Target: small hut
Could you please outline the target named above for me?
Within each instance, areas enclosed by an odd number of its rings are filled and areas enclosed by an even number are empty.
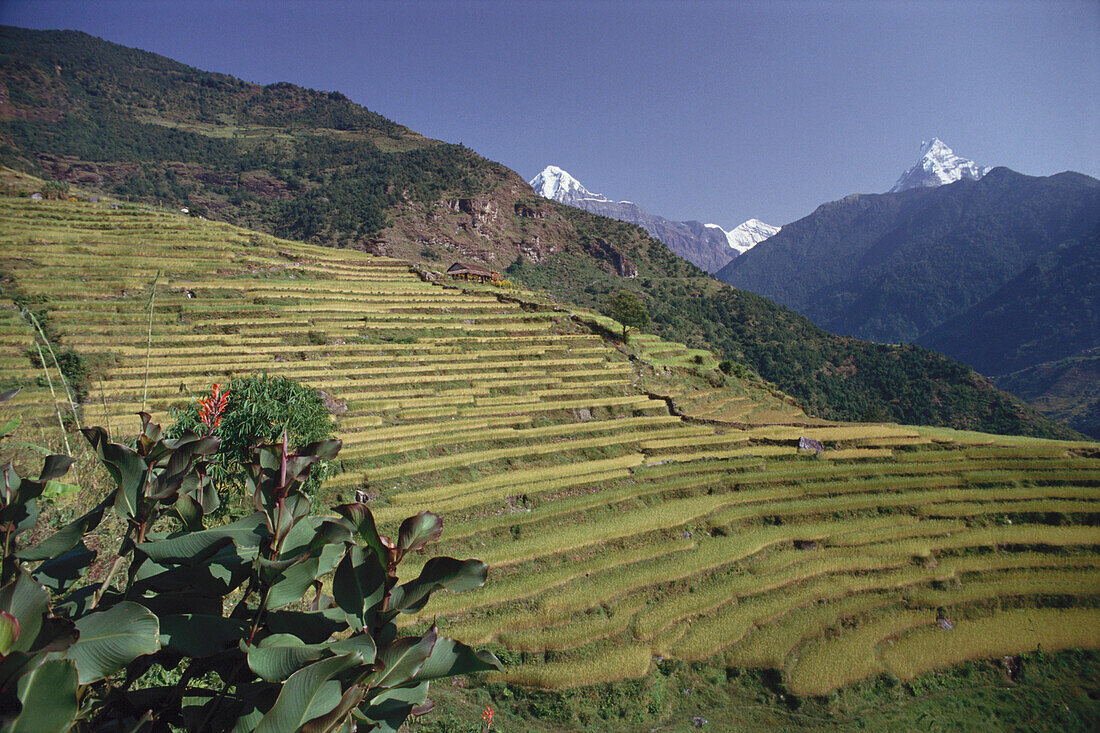
[[[43,201],[43,195],[39,192],[35,192],[30,195],[30,199],[36,201]]]
[[[474,280],[483,283],[501,279],[501,275],[496,272],[492,272],[478,267],[456,262],[447,270],[447,274],[453,279]]]

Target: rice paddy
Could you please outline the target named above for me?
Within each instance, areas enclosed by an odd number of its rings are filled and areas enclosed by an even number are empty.
[[[79,424],[102,424],[118,436],[134,435],[142,407],[167,424],[170,408],[207,392],[211,383],[258,371],[298,378],[326,393],[345,450],[316,501],[320,507],[366,494],[379,521],[392,531],[403,517],[428,508],[445,517],[443,541],[432,553],[481,557],[493,567],[486,587],[466,595],[438,595],[411,624],[438,623],[448,634],[519,655],[500,680],[559,689],[645,675],[657,656],[775,669],[795,695],[819,695],[881,673],[905,679],[965,661],[1041,648],[1100,647],[1100,521],[1100,446],[910,426],[830,423],[813,418],[759,384],[724,377],[714,355],[638,333],[627,346],[606,340],[584,324],[615,325],[600,315],[550,305],[538,294],[421,280],[406,263],[355,251],[320,248],[151,209],[0,196],[0,263],[8,288],[39,302],[62,341],[95,364]],[[23,421],[20,439],[59,446],[62,422],[74,428],[63,383],[27,357],[34,336],[8,297],[0,302],[0,357],[6,383],[24,388],[9,407]],[[822,454],[798,449],[803,437],[823,442]],[[415,574],[424,558],[415,557],[403,570]]]

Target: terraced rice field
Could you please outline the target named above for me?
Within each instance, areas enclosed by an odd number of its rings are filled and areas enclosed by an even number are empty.
[[[260,371],[299,378],[329,395],[343,449],[339,469],[317,500],[328,504],[365,491],[385,526],[426,507],[445,516],[443,553],[484,558],[493,567],[488,585],[472,594],[436,597],[414,623],[437,621],[453,637],[515,652],[506,680],[558,689],[645,674],[659,656],[778,669],[791,693],[813,696],[882,672],[904,679],[973,658],[1071,646],[1100,648],[1100,447],[1091,443],[1074,444],[896,425],[837,425],[807,417],[784,396],[719,375],[715,357],[639,334],[627,353],[582,325],[601,316],[547,307],[538,295],[424,282],[404,263],[357,252],[311,247],[152,209],[0,198],[0,263],[10,288],[42,300],[63,343],[99,360],[80,421],[132,434],[142,405],[165,422],[168,408],[234,376]],[[24,354],[33,343],[30,329],[7,299],[0,310],[0,355],[6,382],[25,386],[15,405],[30,439],[56,442],[63,385],[35,385],[44,374]],[[822,441],[824,454],[797,450],[800,436]]]

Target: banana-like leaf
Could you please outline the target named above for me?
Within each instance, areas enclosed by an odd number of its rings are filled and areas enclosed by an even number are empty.
[[[326,714],[339,705],[342,697],[341,685],[334,678],[347,670],[364,664],[358,652],[319,661],[294,673],[284,684],[276,702],[256,727],[256,733],[281,733],[298,730],[308,721]]]
[[[438,515],[425,510],[412,517],[405,519],[400,526],[397,545],[401,555],[421,548],[430,542],[438,540],[442,533],[443,521]]]
[[[327,652],[327,644],[305,644],[296,636],[289,634],[275,634],[261,641],[259,645],[247,648],[247,662],[251,670],[263,680],[270,682],[282,682],[308,663],[321,659]]]
[[[300,454],[316,456],[320,460],[333,460],[342,448],[342,441],[339,439],[323,439],[323,440],[312,443],[299,450]]]
[[[88,549],[81,540],[72,550],[47,561],[38,566],[33,573],[33,577],[49,589],[57,593],[63,592],[83,576],[96,557],[96,552]]]
[[[47,482],[41,497],[48,499],[54,499],[78,492],[81,487],[74,484],[70,484],[55,480],[51,480]]]
[[[75,622],[81,637],[68,651],[67,657],[73,661],[78,671],[80,684],[86,684],[106,677],[120,670],[137,657],[155,653],[161,646],[158,617],[143,606],[129,601],[122,601],[104,611],[95,611]]]
[[[0,404],[8,401],[16,395],[20,390],[20,388],[16,388],[14,389],[8,390],[0,393]]]
[[[380,566],[385,569],[388,559],[388,551],[381,542],[374,518],[368,506],[363,503],[356,502],[335,507],[335,511],[348,522],[352,530],[375,555]]]
[[[419,576],[415,579],[395,588],[392,593],[389,608],[407,613],[419,612],[427,603],[431,594],[437,590],[445,589],[454,592],[464,592],[481,587],[486,581],[488,566],[480,560],[470,559],[462,561],[448,557],[435,557],[426,562]]]
[[[372,681],[372,687],[387,688],[403,686],[417,674],[429,657],[437,641],[437,631],[434,626],[422,637],[405,637],[397,639],[392,643],[378,650],[377,659],[383,666]]]
[[[353,708],[357,706],[361,701],[365,691],[359,686],[352,686],[345,691],[336,707],[325,714],[310,720],[302,727],[302,733],[331,733],[338,730],[348,730],[346,719]],[[343,720],[345,726],[338,728]]]
[[[102,463],[119,488],[115,496],[115,509],[123,517],[131,519],[136,516],[139,503],[143,493],[149,467],[138,453],[127,447],[110,441],[106,431],[99,427],[89,427],[81,430],[96,451]]]
[[[42,733],[50,731],[67,731],[72,724],[78,710],[77,697],[78,678],[77,671],[70,660],[58,659],[46,662],[24,674],[19,680],[17,689],[18,697],[22,705],[21,711],[4,733]]]
[[[69,551],[79,543],[85,534],[95,529],[101,521],[106,509],[114,500],[112,492],[106,499],[93,509],[56,532],[48,538],[34,547],[25,549],[16,555],[21,559],[33,562],[57,557]]]
[[[0,439],[14,431],[22,422],[20,418],[12,418],[3,425],[0,429]],[[0,403],[5,400],[0,399]]]
[[[14,645],[20,634],[20,624],[17,618],[9,612],[4,610],[0,610],[0,658],[8,654]]]
[[[376,728],[371,728],[372,733],[396,733],[413,710],[427,701],[428,683],[425,682],[414,686],[387,690],[371,699],[368,704],[359,708],[365,719],[375,724]]]
[[[346,615],[339,609],[330,609],[325,611],[315,612],[281,610],[268,612],[266,616],[268,629],[274,634],[293,634],[306,643],[320,643],[326,641],[336,632],[347,629]]]
[[[17,577],[0,589],[0,610],[5,611],[18,620],[20,631],[18,637],[13,640],[9,651],[26,652],[31,648],[42,626],[44,617],[48,608],[48,592],[25,571],[19,570]]]
[[[49,456],[45,459],[42,471],[38,480],[42,482],[46,482],[64,475],[75,460],[74,458],[63,454],[54,454]]]
[[[243,621],[220,616],[188,613],[160,616],[160,634],[163,647],[184,656],[199,658],[213,655],[234,647],[246,632],[247,624]]]
[[[350,624],[357,630],[361,629],[366,622],[367,615],[371,608],[381,601],[385,592],[386,571],[379,566],[375,558],[358,546],[352,546],[347,550],[335,571],[332,588],[334,601],[348,616]]]
[[[274,610],[296,601],[300,601],[319,575],[319,557],[308,557],[303,560],[290,566],[281,573],[280,577],[269,590],[265,606],[266,610]]]
[[[223,526],[195,532],[183,532],[169,538],[152,542],[139,543],[138,547],[154,562],[176,562],[190,564],[201,562],[226,545],[232,543],[241,548],[256,547],[263,538],[263,527],[265,523],[265,515],[261,512],[256,512],[249,516]]]
[[[440,637],[436,641],[431,653],[414,677],[414,680],[424,681],[485,671],[503,670],[503,664],[492,653],[485,651],[477,651],[462,643],[446,637]]]

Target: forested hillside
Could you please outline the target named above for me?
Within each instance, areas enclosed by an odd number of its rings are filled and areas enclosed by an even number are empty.
[[[0,160],[16,168],[136,200],[158,204],[319,244],[346,246],[443,267],[458,259],[481,262],[546,288],[560,298],[601,307],[616,289],[627,287],[642,292],[653,314],[653,327],[664,337],[713,348],[770,381],[821,416],[838,419],[878,419],[1047,436],[1072,436],[959,364],[917,348],[883,346],[835,337],[772,302],[721,286],[639,229],[540,199],[517,174],[462,147],[427,139],[332,92],[313,91],[288,84],[258,86],[76,33],[3,28],[0,37]]]
[[[814,213],[785,227],[765,243],[728,264],[717,276],[725,282],[757,292],[795,309],[833,332],[889,343],[914,341],[941,325],[951,328],[952,321],[993,295],[1043,254],[1084,242],[1100,226],[1100,181],[1072,172],[1043,178],[1023,175],[998,167],[976,182],[966,180],[934,188],[913,189],[897,193],[852,196],[820,206]],[[1019,319],[1026,329],[1033,327],[1026,312]],[[948,350],[948,355],[966,360],[963,354]],[[972,343],[975,331],[964,337]]]

